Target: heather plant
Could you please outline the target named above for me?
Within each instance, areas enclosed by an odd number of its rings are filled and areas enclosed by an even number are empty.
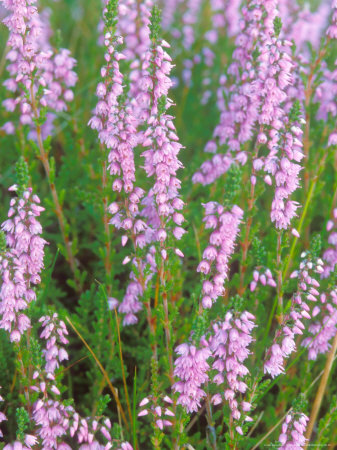
[[[258,449],[269,446],[281,449],[306,449],[311,446],[336,448],[337,389],[335,384],[337,345],[337,51],[337,0],[234,0],[0,0],[0,92],[1,186],[0,275],[0,449],[113,449],[117,450],[178,449]]]

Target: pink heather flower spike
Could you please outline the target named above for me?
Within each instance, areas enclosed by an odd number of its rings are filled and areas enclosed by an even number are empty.
[[[108,209],[113,216],[110,222],[114,227],[123,229],[128,233],[122,237],[122,245],[125,246],[130,236],[136,246],[142,246],[142,239],[147,226],[144,222],[138,219],[140,203],[144,195],[144,191],[135,185],[136,177],[136,171],[134,159],[134,149],[138,145],[137,128],[139,124],[134,114],[134,109],[127,98],[128,92],[124,92],[124,77],[120,70],[120,61],[127,58],[119,48],[123,43],[123,38],[111,35],[108,30],[104,36],[106,66],[101,68],[102,80],[97,86],[96,93],[98,100],[93,117],[89,120],[89,126],[97,130],[100,142],[109,149],[108,162],[108,169],[113,179],[112,190],[122,194],[120,202],[113,202]],[[131,260],[127,257],[122,264],[126,264]]]
[[[332,19],[331,24],[328,28],[326,34],[328,38],[333,39],[337,39],[337,4],[336,0],[332,0],[331,9],[332,7]]]
[[[45,360],[45,366],[37,369],[33,376],[34,385],[30,388],[39,393],[39,397],[34,404],[32,416],[37,428],[37,435],[43,448],[61,448],[64,450],[71,450],[71,447],[62,440],[68,435],[69,426],[69,422],[75,413],[73,407],[64,405],[61,401],[60,397],[61,393],[56,384],[55,372],[61,362],[68,359],[68,354],[62,345],[66,345],[68,341],[65,337],[68,333],[64,322],[57,317],[59,316],[55,313],[51,316],[44,316],[38,321],[42,323],[43,330],[39,337],[46,340],[46,344],[43,353]]]
[[[42,324],[43,330],[40,335],[40,338],[46,340],[46,349],[43,351],[46,362],[45,369],[47,373],[54,374],[56,369],[59,367],[59,363],[65,360],[68,360],[68,354],[63,345],[68,345],[68,340],[66,337],[68,333],[65,323],[59,319],[57,314],[55,313],[51,316],[42,316],[39,320]]]
[[[215,202],[210,202],[203,205],[205,209],[205,215],[204,220],[206,228],[210,228],[214,230],[210,236],[210,245],[203,251],[203,258],[197,268],[197,272],[202,272],[205,276],[202,289],[202,303],[203,307],[209,309],[219,296],[224,295],[224,283],[228,276],[230,258],[234,252],[235,242],[239,231],[239,227],[243,217],[243,212],[238,206],[234,205],[231,211],[225,211],[224,207]]]
[[[331,346],[330,341],[333,339],[337,332],[337,294],[336,290],[332,290],[328,295],[324,293],[319,296],[319,304],[315,306],[312,312],[312,316],[315,320],[310,323],[308,330],[311,336],[304,339],[301,343],[301,345],[308,348],[308,360],[316,360],[318,355],[327,353]]]
[[[287,415],[285,420],[282,425],[282,432],[278,439],[281,444],[279,448],[280,450],[303,449],[305,445],[307,440],[304,436],[309,418],[302,413],[296,413],[292,412]]]
[[[7,220],[2,224],[1,229],[5,233],[8,248],[0,258],[0,269],[2,280],[0,295],[0,327],[9,332],[11,342],[19,342],[22,335],[30,326],[30,320],[23,312],[28,306],[30,302],[36,299],[36,295],[32,287],[40,283],[40,273],[43,268],[44,247],[47,243],[41,236],[42,228],[37,219],[44,208],[40,206],[40,200],[36,195],[32,195],[32,189],[28,188],[23,193],[21,198],[13,198],[10,203],[10,207]]]
[[[227,71],[231,81],[230,85],[226,76],[222,75],[220,79],[220,84],[217,95],[220,114],[220,120],[213,133],[212,142],[207,144],[205,150],[209,149],[211,144],[214,155],[211,160],[206,161],[194,175],[192,179],[194,183],[211,184],[226,172],[234,161],[245,163],[246,158],[240,158],[241,149],[240,145],[252,138],[253,134],[253,128],[258,116],[259,100],[254,82],[257,76],[253,63],[253,51],[257,44],[257,40],[260,34],[262,25],[261,20],[264,11],[263,6],[254,0],[250,0],[247,5],[242,8],[243,19],[241,29],[236,38],[236,48],[233,53],[232,62]],[[226,145],[226,150],[224,154],[217,153],[218,147]],[[228,103],[224,101],[224,93],[228,98]]]
[[[138,319],[136,315],[142,308],[142,304],[140,300],[143,295],[145,289],[151,281],[153,276],[157,271],[157,266],[155,260],[155,247],[151,246],[145,257],[144,262],[134,257],[133,264],[137,271],[143,274],[147,268],[148,276],[143,279],[138,279],[132,270],[130,274],[130,281],[128,285],[123,299],[118,308],[119,313],[125,314],[123,321],[123,325],[132,325],[138,322]]]
[[[207,373],[210,367],[206,360],[211,356],[211,350],[207,347],[203,347],[198,349],[193,345],[187,344],[185,343],[178,346],[175,351],[180,355],[176,360],[175,363],[174,375],[181,379],[172,386],[173,391],[180,393],[176,404],[181,404],[186,410],[189,413],[198,411],[201,405],[201,401],[206,395],[205,391],[200,387],[210,378]]]
[[[334,269],[337,262],[337,230],[336,232],[337,224],[337,209],[334,208],[332,218],[328,221],[327,226],[327,231],[329,231],[328,243],[330,246],[325,250],[323,254],[324,266],[324,271],[322,274],[322,278],[327,278]]]
[[[257,174],[262,170],[268,174],[263,176],[266,183],[272,185],[275,179],[275,195],[272,203],[271,218],[277,229],[287,229],[299,205],[289,197],[299,186],[299,174],[301,167],[299,163],[303,158],[301,137],[302,131],[296,122],[291,123],[285,105],[293,103],[289,91],[294,85],[297,78],[293,75],[294,65],[291,55],[291,42],[281,39],[275,34],[274,21],[278,16],[276,1],[261,2],[251,0],[241,9],[244,19],[241,31],[236,38],[236,48],[233,54],[233,61],[228,70],[230,82],[222,76],[219,91],[220,124],[214,129],[213,138],[207,145],[205,150],[215,152],[212,160],[206,161],[193,177],[193,182],[199,182],[205,185],[213,182],[228,170],[232,163],[245,164],[247,156],[242,150],[242,145],[256,137],[256,143],[252,152],[253,173],[251,179],[253,186],[257,181]],[[269,155],[262,157],[258,155],[260,146],[268,146]],[[225,147],[225,154],[217,154],[217,146]],[[254,56],[255,48],[259,50],[257,58]],[[224,93],[228,100],[224,102]]]
[[[177,157],[182,146],[179,142],[173,121],[174,117],[167,113],[168,108],[172,105],[172,101],[167,97],[172,82],[169,76],[172,66],[170,57],[164,48],[168,48],[169,44],[162,41],[153,44],[153,48],[148,50],[146,54],[143,68],[150,71],[143,81],[150,87],[149,91],[152,101],[150,108],[150,116],[147,122],[147,129],[144,134],[143,146],[148,148],[143,152],[144,162],[144,168],[148,177],[154,177],[154,185],[147,195],[146,202],[147,210],[143,208],[143,215],[153,217],[153,210],[149,206],[155,207],[155,215],[159,217],[155,218],[155,240],[164,243],[167,238],[167,232],[170,228],[175,239],[180,240],[185,231],[181,226],[184,218],[180,211],[183,207],[183,203],[179,196],[180,182],[177,176],[177,171],[183,166]],[[174,225],[168,226],[171,219]]]
[[[298,284],[297,291],[293,296],[290,310],[283,319],[283,321],[276,333],[271,347],[267,350],[264,365],[264,373],[268,373],[274,378],[284,372],[285,359],[296,350],[295,335],[302,335],[305,328],[303,320],[307,319],[311,319],[311,307],[308,305],[313,302],[317,302],[319,293],[317,289],[319,285],[318,281],[313,277],[314,273],[321,274],[323,270],[323,263],[320,259],[313,261],[305,259],[306,255],[305,252],[302,256],[303,260],[300,265],[300,270],[293,273],[291,278],[298,278]],[[304,341],[304,345],[310,341]]]
[[[42,128],[42,133],[44,137],[51,134],[55,112],[63,111],[67,109],[66,103],[72,101],[74,96],[71,88],[76,84],[77,76],[73,70],[76,62],[70,55],[69,49],[61,49],[56,54],[48,40],[51,34],[48,13],[39,15],[36,5],[36,0],[26,0],[16,1],[0,0],[10,13],[3,21],[9,30],[9,38],[7,43],[9,50],[7,57],[9,63],[7,67],[10,77],[4,83],[8,92],[15,95],[3,101],[3,105],[7,111],[12,112],[18,107],[20,111],[20,121],[22,125],[29,125],[32,131],[31,135],[34,137],[34,107],[31,92],[36,96],[37,108],[47,107],[49,111],[47,115],[47,119]],[[8,123],[2,127],[7,132],[12,133],[12,126]],[[20,83],[31,93],[26,94],[25,90],[21,88]],[[38,94],[39,88],[43,90]]]
[[[251,333],[255,325],[255,317],[250,313],[245,311],[240,315],[235,316],[230,312],[227,313],[224,321],[213,325],[213,331],[209,341],[209,346],[212,353],[213,360],[212,369],[216,370],[217,374],[213,377],[212,382],[218,386],[222,386],[221,389],[222,394],[217,393],[213,396],[211,401],[215,404],[222,403],[223,399],[227,401],[231,410],[232,417],[236,420],[243,419],[247,421],[252,419],[246,414],[252,407],[250,403],[243,401],[239,402],[236,398],[237,394],[244,394],[247,389],[247,384],[242,380],[249,372],[244,363],[250,353],[248,348],[253,340]]]
[[[211,400],[214,405],[220,404],[223,400],[228,401],[232,416],[236,420],[252,421],[252,419],[245,413],[251,410],[251,404],[244,401],[240,402],[235,398],[238,393],[243,394],[247,391],[247,386],[243,379],[249,372],[243,363],[250,353],[248,347],[253,340],[251,332],[255,326],[254,322],[255,317],[247,311],[235,316],[230,312],[227,313],[224,321],[213,325],[209,339],[201,338],[198,349],[194,344],[180,344],[175,351],[180,355],[175,362],[174,375],[180,379],[172,387],[174,392],[180,393],[176,404],[181,404],[189,413],[198,411],[201,406],[201,400],[207,395],[201,387],[207,382],[211,382],[221,387],[222,394],[218,393],[214,394]],[[218,372],[210,378],[210,370]]]

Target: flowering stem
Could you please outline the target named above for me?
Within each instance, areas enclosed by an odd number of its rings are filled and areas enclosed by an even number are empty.
[[[74,275],[74,279],[77,291],[80,291],[81,289],[79,281],[77,277],[77,273],[75,259],[72,250],[62,208],[59,199],[55,184],[51,177],[51,173],[50,166],[47,154],[44,148],[41,130],[41,126],[36,123],[36,129],[39,151],[40,149],[40,159],[42,163],[47,177],[53,200],[55,208],[55,212],[57,217],[63,240],[64,241],[67,254],[67,260]],[[39,113],[37,108],[36,101],[33,89],[33,82],[30,88],[30,92],[31,102],[35,118],[37,121],[39,118]]]
[[[273,433],[279,426],[284,420],[288,414],[292,411],[292,408],[290,408],[282,418],[268,431],[258,443],[253,446],[252,450],[256,450],[256,449],[260,448],[260,444],[265,441],[265,439]]]
[[[306,216],[309,209],[309,206],[313,197],[317,183],[322,172],[324,167],[327,154],[325,153],[318,167],[317,173],[314,177],[310,186],[306,200],[300,220],[298,226],[297,230],[300,235],[301,233]],[[298,239],[295,235],[292,244],[282,276],[283,280],[287,277],[291,264],[293,260],[294,254],[298,240]]]
[[[250,243],[249,236],[253,218],[251,213],[254,206],[255,200],[255,184],[251,182],[250,191],[250,195],[248,199],[248,208],[247,213],[248,217],[247,222],[244,241],[241,243],[242,251],[242,258],[240,266],[240,282],[238,290],[238,295],[242,296],[246,289],[244,285],[244,278],[247,268],[246,262]],[[256,177],[256,173],[253,164],[252,165],[251,171],[252,177]],[[255,151],[253,157],[253,161],[258,155],[258,147],[255,147]]]
[[[322,377],[316,395],[311,412],[309,421],[305,435],[307,441],[304,449],[308,449],[307,448],[309,444],[313,429],[315,423],[320,409],[323,398],[326,388],[328,380],[333,364],[337,350],[337,334],[336,334],[332,343],[332,345],[328,355]]]
[[[166,341],[166,348],[168,356],[169,362],[169,374],[170,384],[173,385],[174,383],[174,371],[173,352],[171,336],[169,316],[168,302],[168,298],[166,286],[166,279],[165,264],[163,259],[159,275],[160,277],[160,282],[163,290],[162,295],[163,300],[164,316],[164,326]],[[173,426],[175,428],[176,418],[176,401],[174,401],[172,407],[173,405],[173,409],[174,417],[172,418]],[[173,448],[178,449],[176,438],[173,438]]]
[[[108,212],[108,202],[109,200],[106,194],[107,184],[107,164],[105,158],[104,158],[102,170],[102,186],[104,195],[103,196],[103,217],[105,236],[105,253],[104,264],[106,273],[107,291],[110,296],[111,293],[111,284],[110,280],[111,272],[111,249],[110,230]]]

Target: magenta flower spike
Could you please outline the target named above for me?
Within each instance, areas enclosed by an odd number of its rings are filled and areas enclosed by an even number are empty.
[[[149,94],[151,101],[150,116],[147,122],[148,127],[144,134],[143,146],[148,148],[143,152],[144,162],[144,168],[148,177],[154,177],[154,183],[145,200],[147,208],[143,210],[143,215],[148,216],[156,226],[154,238],[163,244],[167,237],[167,232],[169,228],[176,240],[180,240],[185,231],[181,226],[184,220],[181,210],[184,204],[179,197],[180,181],[177,177],[177,171],[183,166],[177,157],[182,147],[179,141],[173,121],[174,117],[166,113],[172,102],[167,96],[172,83],[169,76],[172,66],[170,57],[164,48],[168,48],[169,44],[164,41],[153,43],[153,49],[148,51],[143,66],[153,73],[148,73],[147,78],[143,81],[148,83],[151,88]],[[174,225],[169,225],[171,220]]]
[[[4,83],[8,92],[14,95],[4,100],[3,105],[7,111],[12,112],[19,107],[20,113],[20,124],[29,125],[32,131],[32,137],[35,137],[34,124],[34,107],[39,109],[47,107],[49,111],[42,129],[42,133],[44,137],[52,134],[55,112],[67,110],[67,103],[73,100],[74,96],[72,89],[77,81],[77,76],[73,69],[77,61],[70,56],[70,50],[62,49],[55,53],[49,41],[51,33],[48,14],[39,14],[36,4],[36,0],[23,0],[17,1],[1,0],[5,7],[10,13],[3,21],[9,30],[8,48],[7,59],[9,63],[7,67],[10,77]],[[3,129],[9,133],[13,133],[13,124],[9,122],[4,125]],[[37,95],[39,89],[42,89],[42,94]]]
[[[197,271],[203,273],[205,276],[202,289],[202,304],[204,308],[211,308],[213,303],[217,300],[218,297],[224,294],[224,283],[228,276],[230,258],[234,252],[236,239],[239,232],[239,227],[243,217],[243,212],[238,206],[234,205],[231,211],[225,211],[224,207],[215,202],[210,202],[203,205],[205,209],[205,215],[204,220],[206,228],[210,228],[214,230],[210,236],[210,243],[203,252],[203,258],[197,267]]]
[[[32,194],[32,189],[28,188],[23,193],[22,197],[11,200],[7,219],[1,227],[6,236],[7,248],[1,258],[0,265],[2,280],[0,295],[0,327],[9,333],[11,342],[19,342],[25,331],[31,326],[30,320],[24,312],[28,307],[30,302],[37,298],[32,286],[40,284],[40,273],[43,268],[44,246],[48,243],[41,237],[42,227],[37,218],[44,209],[40,204],[39,198]],[[15,185],[9,190],[16,190]]]
[[[212,382],[218,386],[221,386],[221,393],[216,393],[211,400],[215,405],[220,403],[224,400],[228,402],[233,419],[238,420],[243,418],[247,421],[252,420],[246,413],[250,411],[251,407],[250,402],[239,401],[237,397],[240,394],[245,394],[248,385],[242,380],[250,373],[244,363],[250,354],[249,347],[253,340],[251,334],[255,324],[255,317],[250,313],[246,311],[236,317],[230,312],[227,313],[224,321],[213,325],[213,332],[209,341],[209,346],[212,353],[213,360],[212,369],[216,370],[217,374],[213,377]]]
[[[292,412],[286,416],[285,420],[282,425],[282,432],[278,439],[281,444],[279,450],[303,449],[307,441],[304,435],[309,419],[306,415],[302,414],[296,414]]]
[[[321,260],[313,261],[304,259],[300,266],[300,270],[292,273],[291,278],[298,278],[298,286],[297,291],[293,296],[290,310],[284,318],[280,328],[276,333],[275,337],[271,346],[267,351],[264,366],[264,373],[268,373],[273,378],[285,372],[285,361],[296,349],[295,339],[296,335],[302,335],[306,328],[305,323],[306,319],[311,320],[315,310],[316,305],[311,307],[310,305],[317,302],[319,294],[317,288],[319,288],[319,282],[314,278],[314,274],[321,274],[323,271],[323,263]],[[305,340],[303,345],[309,344],[309,341]],[[305,253],[302,258],[305,258]]]
[[[181,404],[189,413],[198,411],[201,405],[201,401],[206,395],[205,391],[200,387],[210,378],[207,373],[210,367],[206,360],[211,356],[211,351],[207,346],[197,349],[194,345],[186,344],[187,343],[179,345],[176,349],[176,351],[180,356],[176,359],[175,364],[174,375],[181,379],[172,386],[173,391],[180,393],[176,404]]]

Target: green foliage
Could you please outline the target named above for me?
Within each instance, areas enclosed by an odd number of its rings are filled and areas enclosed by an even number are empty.
[[[160,116],[166,112],[167,97],[163,95],[158,100],[158,115]]]
[[[293,104],[291,109],[289,113],[289,119],[291,123],[299,121],[302,115],[301,108],[301,104],[299,100],[297,99],[296,99]]]
[[[116,31],[116,27],[118,22],[118,7],[119,1],[117,0],[109,0],[109,1],[106,6],[106,11],[104,16],[106,28],[110,31],[112,35],[114,35]]]
[[[97,416],[100,416],[104,414],[107,408],[109,403],[110,403],[111,399],[110,395],[106,394],[107,395],[101,396],[99,398],[97,408]]]
[[[229,169],[227,173],[224,185],[224,194],[223,205],[230,207],[234,203],[237,196],[242,188],[242,167],[236,164],[232,164]]]
[[[21,197],[23,193],[27,188],[29,183],[29,172],[28,165],[24,158],[21,156],[16,164],[16,172],[18,189],[17,192],[19,197]]]
[[[280,17],[278,16],[276,16],[273,22],[274,27],[274,31],[275,37],[279,37],[280,33],[282,29],[282,21]]]
[[[1,229],[0,234],[0,254],[4,252],[6,249],[7,245],[6,240],[6,236],[5,234]]]
[[[253,260],[257,262],[256,266],[265,266],[267,263],[267,253],[266,249],[262,243],[262,241],[256,236],[255,235],[252,241],[252,248]]]
[[[154,5],[151,12],[150,25],[149,24],[150,32],[150,39],[154,42],[152,43],[157,44],[160,39],[161,35],[161,12],[160,7],[159,9],[157,5]]]
[[[29,426],[30,420],[28,411],[23,407],[16,409],[17,430],[17,440],[21,442],[24,442],[25,434],[26,431]]]

